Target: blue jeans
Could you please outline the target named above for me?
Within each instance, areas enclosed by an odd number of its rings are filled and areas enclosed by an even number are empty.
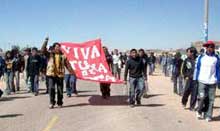
[[[30,76],[31,90],[33,92],[38,93],[39,87],[39,75],[32,75]]]
[[[12,71],[8,71],[5,73],[6,83],[6,93],[9,94],[12,92],[16,92],[15,91],[14,82],[13,84],[14,80],[13,82],[14,78],[14,72]]]
[[[183,86],[183,80],[182,76],[174,76],[173,80],[174,82],[174,93],[179,94],[177,95],[182,95],[183,93],[183,88],[184,84]]]
[[[70,74],[66,74],[65,76],[65,80],[66,88],[67,95],[71,95],[73,93],[77,93],[76,86],[76,77],[75,76]]]
[[[134,104],[136,99],[136,101],[140,101],[142,96],[143,96],[144,86],[144,78],[142,77],[138,78],[134,78],[130,77],[129,80],[130,85],[129,96],[129,100],[130,104]]]
[[[16,88],[19,92],[20,88],[20,72],[19,71],[15,71],[15,76],[16,84]]]
[[[149,75],[152,75],[155,69],[155,65],[152,63],[150,64],[149,65]]]
[[[198,112],[200,113],[204,112],[205,113],[205,117],[209,117],[211,118],[213,113],[213,109],[215,97],[216,88],[216,84],[210,85],[204,84],[199,82],[198,91],[198,100],[199,98],[198,105]]]

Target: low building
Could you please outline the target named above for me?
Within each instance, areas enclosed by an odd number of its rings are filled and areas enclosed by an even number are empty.
[[[205,42],[201,41],[195,41],[197,42],[192,42],[192,46],[195,47],[199,52],[203,47],[203,43]],[[220,42],[218,41],[212,41],[215,43],[216,47],[215,46],[216,50],[218,50],[219,52],[220,48]]]

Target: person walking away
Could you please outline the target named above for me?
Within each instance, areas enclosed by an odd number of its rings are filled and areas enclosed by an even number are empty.
[[[215,98],[216,86],[220,81],[220,61],[219,57],[215,54],[215,45],[213,41],[209,41],[202,45],[206,48],[206,52],[197,57],[196,64],[194,74],[194,80],[197,80],[198,82],[198,100],[199,98],[198,105],[198,110],[196,114],[198,119],[202,119],[202,113],[204,113],[204,117],[206,120],[208,122],[212,120],[213,110],[214,102]]]
[[[127,84],[127,79],[128,73],[129,71],[129,81],[130,85],[129,96],[129,103],[131,107],[134,107],[135,105],[135,100],[139,106],[141,103],[141,97],[143,96],[144,84],[147,79],[146,70],[145,66],[141,58],[139,57],[136,49],[132,49],[130,52],[130,58],[127,62],[125,68],[124,79],[124,83]]]
[[[54,108],[56,102],[55,99],[55,94],[56,96],[55,90],[56,92],[55,84],[57,88],[57,104],[59,108],[61,108],[63,104],[63,84],[65,69],[64,67],[66,67],[69,71],[72,74],[76,76],[75,73],[71,67],[69,62],[66,57],[65,57],[61,51],[61,45],[58,43],[54,43],[53,46],[53,50],[52,52],[48,52],[46,47],[47,47],[48,42],[49,38],[46,38],[43,44],[42,48],[42,52],[48,57],[47,72],[48,79],[49,85],[49,91],[50,103],[49,107],[50,109]]]
[[[190,110],[193,111],[195,110],[195,107],[197,99],[198,89],[194,80],[193,79],[193,75],[195,67],[195,62],[197,55],[197,50],[193,47],[191,47],[186,50],[187,54],[187,58],[184,61],[182,65],[181,71],[183,78],[184,76],[185,83],[184,92],[182,98],[182,104],[185,109],[187,104],[188,98],[191,94],[190,103]]]
[[[31,88],[32,94],[33,92],[35,96],[37,96],[39,92],[39,79],[40,71],[42,67],[42,64],[41,57],[37,54],[38,50],[35,46],[33,49],[32,47],[32,51],[31,54],[28,59],[27,64],[27,70],[28,76],[30,79],[31,84]]]

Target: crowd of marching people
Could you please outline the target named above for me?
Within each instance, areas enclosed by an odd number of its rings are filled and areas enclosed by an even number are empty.
[[[206,42],[204,45],[205,51],[203,50],[198,53],[195,47],[190,47],[186,49],[186,55],[181,54],[179,51],[174,54],[164,53],[160,56],[156,57],[153,52],[146,53],[144,49],[131,49],[129,53],[123,53],[115,49],[111,52],[104,45],[103,49],[109,69],[114,77],[121,80],[126,84],[129,83],[129,105],[133,107],[141,104],[141,100],[146,90],[148,75],[153,75],[157,62],[161,65],[162,71],[165,77],[170,77],[173,84],[173,92],[182,97],[181,102],[182,106],[186,109],[189,96],[190,96],[190,110],[195,111],[198,119],[204,119],[211,122],[216,89],[220,81],[220,60],[219,55],[215,53],[215,44],[211,41]],[[20,91],[21,87],[21,82],[20,73],[24,73],[25,84],[29,93],[33,93],[36,97],[39,93],[39,82],[40,78],[45,80],[46,93],[49,93],[49,108],[53,108],[56,104],[61,108],[63,104],[63,93],[64,83],[65,81],[66,92],[68,97],[77,96],[78,92],[76,87],[77,77],[68,60],[65,55],[61,51],[61,46],[59,43],[55,43],[47,49],[49,38],[46,38],[41,49],[35,47],[31,48],[27,48],[23,51],[19,51],[17,47],[9,51],[6,51],[4,56],[0,58],[0,77],[4,76],[6,88],[4,92],[8,95],[14,94]],[[100,83],[100,90],[103,98],[108,99],[111,95],[110,83]],[[121,76],[123,68],[124,73],[123,80]],[[4,93],[0,90],[0,96]]]
[[[199,119],[204,119],[208,122],[212,120],[213,109],[215,97],[216,90],[217,86],[219,89],[220,75],[220,59],[219,55],[215,50],[215,45],[213,41],[207,41],[203,46],[204,48],[198,53],[195,47],[190,47],[185,50],[187,55],[186,57],[182,55],[178,51],[175,55],[164,53],[160,58],[160,62],[163,72],[165,76],[170,76],[173,83],[173,92],[178,95],[182,97],[181,102],[184,109],[188,109],[186,108],[188,101],[190,95],[189,110],[196,112],[196,117]]]

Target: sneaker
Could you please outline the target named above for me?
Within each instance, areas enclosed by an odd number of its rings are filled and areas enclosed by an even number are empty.
[[[186,109],[186,105],[184,104],[182,104],[183,109]]]
[[[67,97],[71,97],[71,94],[67,94]]]
[[[54,107],[53,103],[52,105],[51,103],[49,106],[49,109],[53,109]]]
[[[38,92],[35,92],[34,95],[37,96],[38,96]]]
[[[197,109],[193,108],[188,109],[193,112],[196,111],[196,110]]]
[[[130,100],[129,105],[131,108],[135,107],[135,102],[131,101]]]
[[[62,105],[58,105],[58,108],[62,108]]]
[[[203,117],[201,113],[197,112],[196,113],[196,117],[199,119],[203,119]]]
[[[78,95],[79,94],[75,93],[74,92],[73,97],[77,97]]]
[[[208,122],[212,121],[211,120],[210,116],[209,118],[208,116],[205,120]]]
[[[135,106],[135,104],[130,104],[129,106],[132,108],[136,107]]]

